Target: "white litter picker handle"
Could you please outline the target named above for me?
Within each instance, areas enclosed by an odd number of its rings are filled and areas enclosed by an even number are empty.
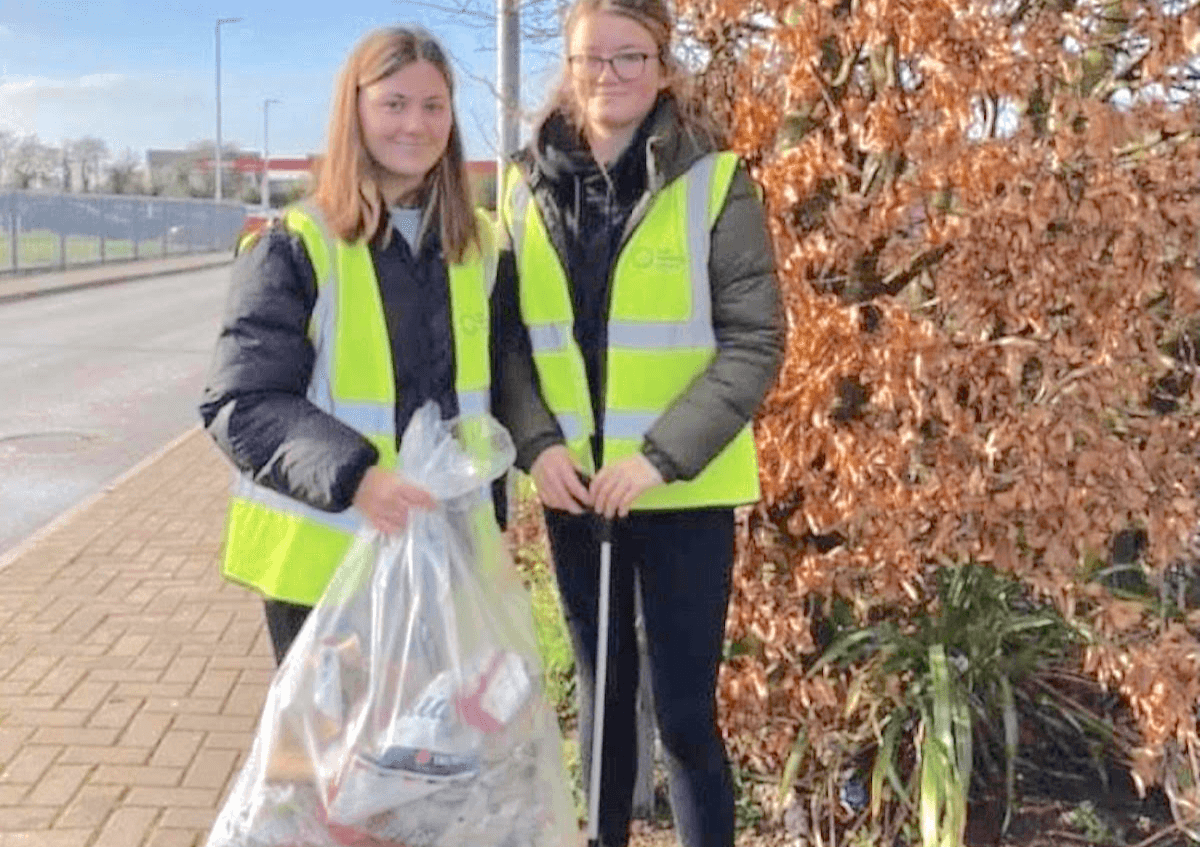
[[[608,640],[610,610],[612,519],[597,517],[600,522],[600,564],[597,648],[594,687],[593,716],[587,833],[588,847],[599,847],[598,835],[602,756],[607,678]]]

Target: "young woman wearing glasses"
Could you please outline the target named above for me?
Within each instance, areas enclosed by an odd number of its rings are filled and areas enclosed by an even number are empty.
[[[757,191],[735,155],[721,151],[717,136],[688,94],[687,79],[669,50],[673,22],[663,0],[577,0],[566,18],[566,72],[530,144],[509,168],[501,214],[510,249],[503,252],[493,308],[494,409],[513,434],[520,466],[532,474],[545,510],[558,582],[577,660],[584,774],[589,774],[599,563],[596,514],[616,519],[599,831],[606,847],[626,844],[636,763],[634,709],[638,672],[634,597],[641,591],[656,713],[668,767],[677,834],[686,847],[727,847],[733,843],[733,791],[716,720],[714,696],[734,554],[734,508],[759,498],[757,467],[750,421],[777,371],[783,337],[771,244]]]

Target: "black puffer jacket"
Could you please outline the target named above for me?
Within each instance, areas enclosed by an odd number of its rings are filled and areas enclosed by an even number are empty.
[[[300,238],[275,225],[235,262],[226,311],[200,408],[201,417],[211,436],[238,468],[263,485],[327,512],[348,509],[365,471],[379,459],[376,450],[365,437],[306,400],[315,354],[306,332],[317,294],[313,267]],[[396,388],[396,432],[402,434],[413,413],[429,398],[438,401],[444,417],[457,415],[454,354],[447,271],[436,232],[430,230],[415,258],[404,239],[395,233],[386,248],[370,247],[391,342]]]
[[[685,172],[713,147],[684,128],[673,98],[663,96],[620,158],[605,175],[562,115],[550,116],[532,147],[516,157],[568,276],[575,316],[574,332],[584,358],[598,431],[603,432],[604,371],[612,271],[621,248],[659,190]],[[647,434],[642,450],[667,481],[694,479],[749,421],[773,380],[781,358],[784,336],[772,250],[761,201],[744,167],[738,167],[724,207],[713,228],[709,269],[718,352],[711,364],[663,414]],[[493,296],[493,405],[496,416],[510,429],[517,447],[517,465],[527,471],[541,451],[565,439],[541,396],[528,338],[519,314],[515,260],[511,251],[501,254],[500,273]]]

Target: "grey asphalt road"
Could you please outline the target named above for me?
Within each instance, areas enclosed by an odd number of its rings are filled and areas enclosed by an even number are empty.
[[[196,408],[219,325],[229,274],[227,266],[208,270],[157,277],[0,304],[0,554],[11,547],[198,422]]]

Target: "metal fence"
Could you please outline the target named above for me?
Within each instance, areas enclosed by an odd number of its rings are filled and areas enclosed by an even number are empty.
[[[0,192],[0,274],[47,268],[60,268],[122,260],[157,257],[212,250],[232,249],[247,214],[241,204],[188,199],[130,196],[58,194],[27,191]]]

